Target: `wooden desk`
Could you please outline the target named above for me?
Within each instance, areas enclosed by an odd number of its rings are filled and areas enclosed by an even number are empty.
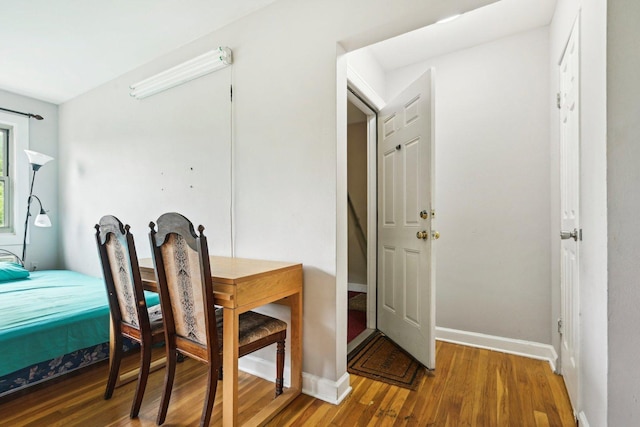
[[[297,396],[301,393],[302,385],[302,289],[303,277],[301,264],[210,256],[215,303],[223,307],[224,328],[223,333],[223,365],[224,369],[223,384],[223,425],[236,427],[238,423],[238,341],[239,314],[266,304],[275,302],[289,305],[291,310],[291,321],[287,332],[290,339],[290,348],[286,350],[290,354],[291,386],[243,425],[264,425]],[[146,288],[157,291],[153,263],[151,258],[139,260],[140,270]]]

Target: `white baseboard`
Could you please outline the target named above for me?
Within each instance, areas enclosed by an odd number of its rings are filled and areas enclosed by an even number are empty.
[[[581,427],[589,427],[589,424],[587,420],[586,415],[582,410],[578,415],[578,419],[579,425]]]
[[[275,362],[270,361],[251,355],[246,355],[238,360],[238,368],[242,371],[274,383],[276,375],[276,366]],[[290,387],[290,368],[285,364],[283,383],[284,387]]]
[[[350,385],[350,377],[348,373],[346,373],[337,381],[333,381],[307,373],[303,373],[303,384],[302,393],[335,405],[340,404],[351,391],[352,389]]]
[[[350,379],[349,374],[345,373],[338,381],[333,381],[307,373],[303,373],[303,377],[302,392],[308,395],[333,404],[338,404],[351,392]],[[276,367],[274,362],[259,358],[251,355],[247,355],[238,360],[239,369],[244,372],[273,382],[275,378]],[[288,366],[285,366],[284,379],[284,387],[290,387],[290,370]]]
[[[354,283],[350,283],[352,282],[348,283],[348,291],[357,292],[362,292],[366,293],[368,291],[368,287],[366,284]]]
[[[546,344],[483,334],[440,327],[436,327],[436,339],[443,341],[497,351],[512,354],[523,356],[535,359],[548,361],[551,367],[552,371],[556,372],[556,367],[558,356],[553,346]]]

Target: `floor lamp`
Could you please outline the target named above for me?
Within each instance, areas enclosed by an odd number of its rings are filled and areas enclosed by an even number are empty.
[[[33,193],[34,182],[36,173],[41,167],[53,159],[54,158],[44,154],[29,150],[24,150],[27,156],[33,172],[31,180],[29,195],[27,205],[27,209],[24,228],[22,259],[23,265],[25,261],[26,251],[26,242],[28,230],[31,203],[33,199],[37,200],[40,207],[40,213],[35,217],[34,226],[43,227],[51,227],[51,222],[45,211],[39,198],[35,195]]]

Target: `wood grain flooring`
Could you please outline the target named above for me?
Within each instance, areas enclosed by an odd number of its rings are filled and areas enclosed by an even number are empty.
[[[469,426],[576,426],[562,378],[554,374],[546,362],[480,349],[437,342],[437,371],[424,376],[418,389],[414,391],[351,375],[352,393],[339,405],[333,405],[305,395],[300,396],[270,422],[268,426],[441,426],[446,427]],[[128,418],[135,382],[117,388],[112,399],[105,401],[103,396],[108,367],[104,364],[80,374],[13,399],[0,401],[0,426],[154,426],[164,373],[162,369],[151,374],[139,418],[132,420]],[[206,383],[203,365],[191,359],[179,365],[165,427],[198,425]],[[273,384],[241,372],[239,383],[240,421],[247,420],[273,397]],[[222,390],[219,386],[211,426],[221,425]],[[137,356],[124,360],[130,366],[136,366]]]

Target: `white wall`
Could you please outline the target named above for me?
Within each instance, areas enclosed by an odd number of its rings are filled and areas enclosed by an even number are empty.
[[[637,51],[640,40],[638,25],[640,18],[640,3],[630,0],[609,0],[607,8],[607,174],[609,232],[608,243],[609,264],[608,277],[609,317],[608,334],[609,366],[608,389],[608,426],[625,426],[636,425],[640,416],[640,371],[637,367],[640,348],[640,309],[640,288],[637,283],[640,272],[638,243],[640,239],[640,222],[637,218],[637,213],[640,209],[640,198],[637,193],[640,180],[640,85],[638,81],[638,71],[640,64]],[[599,370],[606,370],[604,365]]]
[[[27,246],[26,261],[26,267],[31,269],[34,262],[39,270],[48,269],[55,269],[59,267],[59,224],[61,220],[58,209],[58,172],[59,168],[58,147],[58,106],[46,102],[0,90],[0,107],[22,112],[42,115],[45,120],[28,119],[29,127],[29,148],[56,158],[38,171],[34,186],[34,194],[40,198],[52,222],[52,228],[41,228],[33,226],[33,219],[38,213],[39,205],[35,201],[31,208],[32,216],[29,229],[30,237],[30,242]],[[20,256],[22,251],[22,244],[2,246]],[[20,213],[16,221],[24,223],[26,211]],[[26,202],[28,194],[20,194]],[[27,158],[24,152],[17,155]],[[29,172],[29,181],[32,173]]]
[[[170,55],[60,106],[60,126],[61,214],[64,218],[61,227],[64,244],[62,254],[66,268],[94,275],[101,275],[95,240],[95,225],[103,215],[112,214],[129,224],[137,243],[139,257],[151,257],[148,240],[149,222],[154,221],[164,212],[177,211],[189,217],[196,224],[204,224],[211,254],[231,255],[231,172],[230,167],[231,145],[231,108],[229,90],[232,70],[226,69],[173,89],[142,100],[137,100],[129,96],[129,85],[196,55],[193,49],[185,49],[184,53]]]
[[[234,141],[235,159],[233,166],[235,208],[236,256],[299,261],[304,264],[304,372],[331,382],[342,380],[346,371],[346,263],[337,258],[346,253],[346,177],[346,163],[341,160],[346,154],[346,62],[336,61],[341,45],[350,50],[429,24],[456,11],[464,11],[493,1],[489,0],[462,0],[449,2],[404,0],[401,6],[391,8],[381,0],[346,2],[335,0],[321,2],[282,0],[192,43],[164,60],[168,63],[180,56],[188,57],[221,44],[234,49]],[[66,265],[72,268],[97,271],[90,226],[104,209],[94,207],[104,199],[114,184],[123,190],[156,186],[157,173],[149,154],[173,142],[177,155],[200,156],[188,138],[155,141],[145,135],[150,125],[169,120],[185,132],[205,125],[210,118],[182,114],[202,87],[197,81],[180,88],[189,94],[182,104],[176,106],[176,119],[165,113],[155,116],[143,109],[129,110],[126,86],[160,65],[155,61],[152,66],[137,70],[67,103],[61,107],[61,151],[69,159],[61,173],[61,203],[70,224],[63,236]],[[139,192],[142,202],[136,205],[150,218],[169,206]],[[137,218],[131,196],[124,203],[113,197],[108,197],[109,209]],[[201,208],[190,213],[197,222],[211,223]],[[98,169],[100,165],[116,170],[109,179]],[[132,120],[127,113],[144,117],[145,125]],[[203,185],[215,187],[216,181],[206,180]],[[126,167],[118,167],[124,157]]]
[[[550,28],[551,56],[550,70],[551,76],[551,92],[548,97],[553,100],[558,90],[558,65],[576,16],[580,13],[581,21],[581,127],[581,152],[580,157],[581,179],[580,202],[583,239],[580,243],[580,358],[579,377],[581,401],[576,409],[581,423],[593,426],[607,426],[607,196],[606,73],[606,37],[607,11],[605,0],[559,0],[556,12]],[[552,236],[555,288],[559,293],[559,253],[560,241],[557,236],[559,229],[559,194],[555,191],[551,214],[554,221]],[[558,170],[559,160],[559,125],[557,109],[551,112],[551,139],[554,170]],[[552,177],[552,188],[559,188],[559,177],[556,173]],[[613,422],[612,426],[625,425]]]
[[[548,31],[545,27],[445,55],[388,73],[387,92],[391,98],[429,67],[434,67],[436,90],[436,227],[442,235],[437,243],[436,302],[437,326],[547,344],[551,344],[551,304],[549,234],[550,221],[549,164]]]

